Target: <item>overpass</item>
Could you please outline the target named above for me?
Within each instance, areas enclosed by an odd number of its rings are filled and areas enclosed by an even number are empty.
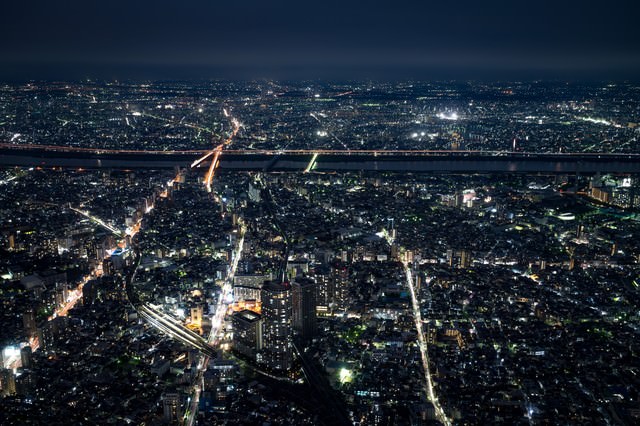
[[[226,150],[217,157],[219,169],[234,171],[300,172],[334,172],[363,171],[429,173],[502,173],[583,174],[608,173],[640,174],[640,154],[620,153],[541,153],[473,151],[397,150],[319,150]],[[195,160],[210,151],[204,150],[160,151],[112,150],[47,146],[0,144],[0,165],[12,166],[90,168],[158,168],[189,167]],[[210,167],[211,159],[202,162],[198,167]]]
[[[158,307],[148,303],[142,303],[133,289],[133,283],[142,258],[141,254],[138,250],[134,249],[134,253],[135,259],[125,275],[125,291],[130,304],[143,319],[156,329],[167,336],[199,351],[207,357],[216,357],[216,352],[206,339],[183,326],[180,321],[161,311]]]

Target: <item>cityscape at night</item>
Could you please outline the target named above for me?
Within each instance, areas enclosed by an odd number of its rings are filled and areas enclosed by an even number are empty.
[[[359,3],[300,5],[287,1],[269,6],[250,1],[220,5],[158,3],[85,5],[73,0],[65,5],[9,5],[0,43],[0,425],[445,425],[640,425],[640,82],[640,30],[633,19],[640,8],[613,0],[608,8],[579,3],[510,5],[495,1],[442,5]]]

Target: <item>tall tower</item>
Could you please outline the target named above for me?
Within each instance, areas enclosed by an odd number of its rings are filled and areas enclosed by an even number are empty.
[[[281,283],[277,281],[266,281],[261,291],[263,326],[263,350],[260,356],[260,363],[273,370],[288,371],[292,365],[292,331],[291,322],[292,318],[291,287],[287,282]]]
[[[293,329],[303,342],[315,336],[317,330],[316,315],[316,284],[311,278],[303,277],[298,277],[292,284],[292,321]]]

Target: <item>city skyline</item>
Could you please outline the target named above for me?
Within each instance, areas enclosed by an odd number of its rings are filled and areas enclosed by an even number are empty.
[[[640,422],[640,112],[640,5],[629,1],[589,2],[417,1],[235,2],[176,1],[48,2],[33,0],[5,4],[0,32],[0,424],[198,425],[404,426],[596,424],[631,426]]]

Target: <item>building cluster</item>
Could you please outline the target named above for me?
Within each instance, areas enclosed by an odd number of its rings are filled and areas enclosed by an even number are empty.
[[[322,176],[268,176],[258,199],[278,200],[272,208],[250,200],[246,218],[249,229],[243,263],[244,273],[235,296],[249,302],[263,296],[277,270],[282,252],[287,256],[285,278],[302,276],[315,286],[317,336],[295,353],[293,368],[301,368],[311,382],[318,367],[342,400],[352,423],[365,424],[439,421],[437,411],[425,395],[425,380],[403,262],[413,270],[435,391],[448,418],[454,422],[513,423],[518,421],[579,423],[595,419],[633,424],[638,414],[634,356],[638,349],[633,340],[638,328],[637,276],[640,247],[632,236],[639,232],[634,210],[593,203],[587,191],[599,178],[509,176],[505,177]],[[233,315],[233,348],[259,364],[261,339],[259,321],[265,321],[265,299],[240,310]],[[611,186],[633,187],[635,183],[624,178]],[[296,317],[282,309],[281,317]],[[597,380],[607,376],[607,387]]]
[[[140,149],[149,150],[208,149],[224,140],[231,127],[227,113],[241,121],[242,127],[234,142],[234,147],[240,149],[405,149],[552,152],[639,152],[640,117],[637,106],[639,87],[631,83],[609,84],[573,84],[541,82],[504,83],[371,82],[334,83],[313,81],[301,82],[258,81],[243,83],[220,81],[203,82],[107,83],[89,81],[80,83],[30,83],[0,86],[0,142],[14,144],[33,144],[121,150]]]
[[[251,424],[459,424],[576,423],[636,423],[640,414],[638,368],[640,245],[637,207],[602,199],[593,189],[636,192],[637,177],[617,176],[438,175],[217,173],[211,193],[206,190],[200,170],[113,172],[67,170],[3,169],[0,199],[0,412],[14,424],[48,418],[51,423],[181,424],[191,418],[203,424],[221,422]]]

